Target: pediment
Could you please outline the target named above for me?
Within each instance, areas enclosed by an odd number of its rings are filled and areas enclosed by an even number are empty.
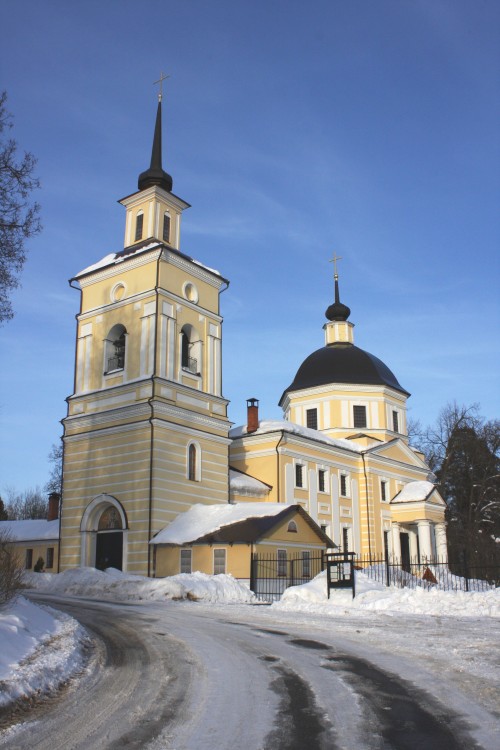
[[[395,439],[378,446],[370,448],[367,453],[373,456],[378,456],[402,463],[408,464],[415,467],[429,471],[429,467],[411,447],[404,441],[399,438]]]

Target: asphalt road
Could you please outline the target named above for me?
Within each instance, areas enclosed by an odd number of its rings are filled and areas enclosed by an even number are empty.
[[[158,604],[130,605],[36,596],[37,600],[46,602],[76,617],[94,636],[95,648],[86,670],[57,696],[28,710],[15,732],[1,747],[31,749],[166,748],[170,750],[392,750],[492,750],[497,747],[494,729],[496,717],[479,705],[468,711],[467,702],[451,683],[443,695],[444,681],[429,673],[414,659],[392,658],[366,643],[358,644],[333,628],[308,633],[303,624],[276,622],[265,612],[252,607],[251,617],[245,617],[242,608],[213,610],[188,604]]]

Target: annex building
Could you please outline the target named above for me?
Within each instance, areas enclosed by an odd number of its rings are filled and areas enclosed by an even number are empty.
[[[74,391],[69,397],[64,426],[63,490],[58,558],[60,571],[77,566],[117,567],[137,574],[164,575],[182,571],[227,572],[248,579],[248,557],[258,544],[286,556],[296,550],[319,550],[334,545],[363,554],[383,554],[384,550],[398,557],[446,557],[445,505],[434,487],[423,456],[410,447],[406,429],[407,392],[384,363],[355,345],[349,307],[340,302],[338,279],[335,275],[335,299],[326,312],[323,346],[307,357],[282,395],[283,421],[260,421],[257,399],[248,399],[248,424],[233,429],[228,417],[228,401],[222,392],[222,322],[219,299],[229,281],[181,249],[181,215],[190,205],[173,193],[173,181],[161,164],[161,97],[158,106],[150,167],[138,177],[138,190],[120,201],[125,210],[124,247],[79,271],[70,282],[80,290],[80,308],[77,318]]]

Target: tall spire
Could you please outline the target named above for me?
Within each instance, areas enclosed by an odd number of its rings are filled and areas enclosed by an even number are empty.
[[[162,132],[161,115],[162,97],[160,92],[159,96],[155,127],[150,167],[149,169],[140,174],[138,180],[138,190],[144,190],[155,185],[162,188],[168,192],[172,192],[173,182],[172,177],[163,170],[162,165]]]

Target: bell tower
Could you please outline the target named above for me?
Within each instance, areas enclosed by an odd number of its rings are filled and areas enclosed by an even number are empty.
[[[190,205],[174,194],[172,177],[162,168],[162,100],[159,96],[150,167],[138,177],[138,191],[119,201],[126,208],[124,249],[109,254],[77,274],[69,283],[81,291],[80,311],[77,317],[74,392],[68,399],[68,412],[64,421],[64,485],[61,525],[60,569],[84,565],[106,567],[110,565],[141,574],[154,575],[154,563],[149,543],[153,535],[193,504],[228,502],[228,435],[227,402],[221,391],[221,357],[222,321],[218,296],[229,284],[221,274],[180,251],[181,214]]]

